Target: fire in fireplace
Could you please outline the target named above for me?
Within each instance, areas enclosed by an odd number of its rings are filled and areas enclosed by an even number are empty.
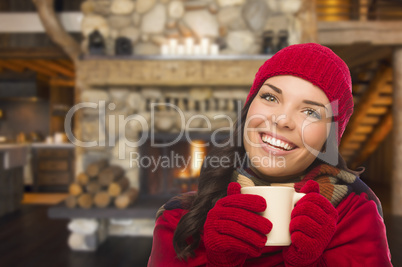
[[[142,195],[158,197],[167,197],[175,195],[182,192],[193,191],[197,189],[197,179],[199,176],[203,161],[206,156],[211,149],[210,134],[206,133],[194,133],[190,134],[190,139],[185,138],[181,138],[172,145],[172,140],[177,140],[177,135],[165,133],[158,133],[153,141],[148,140],[140,147],[138,158],[130,160],[136,163],[140,168],[140,191]],[[229,135],[222,133],[216,137],[218,142],[224,139]],[[170,144],[165,146],[162,144]]]

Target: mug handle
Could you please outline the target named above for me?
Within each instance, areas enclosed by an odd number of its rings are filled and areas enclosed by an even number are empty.
[[[304,196],[306,195],[305,193],[301,193],[295,192],[293,196],[293,208],[299,200]]]

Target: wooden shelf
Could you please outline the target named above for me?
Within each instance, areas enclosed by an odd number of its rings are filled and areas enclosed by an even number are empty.
[[[76,208],[72,209],[66,207],[64,201],[48,209],[48,216],[53,219],[62,219],[85,218],[127,218],[125,219],[134,218],[155,218],[156,214],[158,210],[163,204],[167,202],[168,198],[142,197],[133,205],[125,209],[119,209],[115,207],[98,208],[96,207],[89,209]]]

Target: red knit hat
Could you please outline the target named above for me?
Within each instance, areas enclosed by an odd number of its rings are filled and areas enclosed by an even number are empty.
[[[280,75],[293,75],[305,79],[323,90],[330,102],[334,116],[334,121],[338,122],[338,144],[353,111],[353,105],[352,86],[350,72],[345,62],[327,47],[314,43],[307,43],[303,44],[298,44],[289,46],[279,51],[269,59],[259,68],[247,98],[246,103],[255,95],[257,94],[260,88],[268,78]]]

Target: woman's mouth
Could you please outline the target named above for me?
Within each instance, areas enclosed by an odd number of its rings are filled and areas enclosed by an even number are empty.
[[[276,149],[280,149],[285,151],[289,151],[295,149],[297,146],[293,144],[283,140],[275,138],[273,136],[265,134],[266,133],[261,133],[261,139],[264,143],[269,145],[269,146],[274,148]]]

